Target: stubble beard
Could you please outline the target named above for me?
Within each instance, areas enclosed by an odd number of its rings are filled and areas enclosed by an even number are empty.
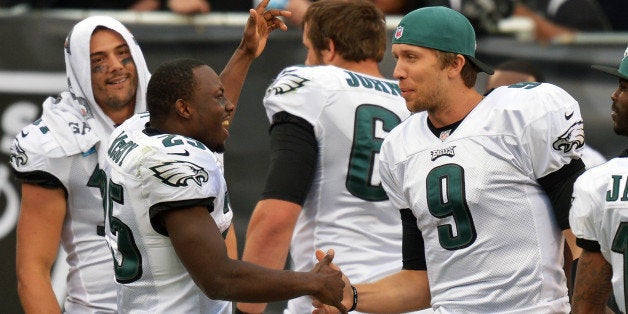
[[[135,108],[136,100],[137,84],[134,84],[134,87],[129,89],[122,96],[117,93],[109,93],[104,96],[106,97],[97,103],[102,107],[105,107],[110,110],[115,111],[131,106]]]

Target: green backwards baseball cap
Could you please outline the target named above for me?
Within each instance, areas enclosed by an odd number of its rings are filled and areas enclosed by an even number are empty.
[[[473,27],[466,17],[457,11],[441,6],[434,7],[424,7],[413,11],[404,16],[397,27],[392,40],[392,44],[406,44],[434,49],[446,52],[450,52],[464,55],[465,57],[482,71],[488,74],[493,74],[494,72],[489,66],[481,62],[475,58],[476,39]]]
[[[616,77],[624,80],[628,80],[628,49],[627,47],[624,53],[623,58],[619,66],[617,69],[610,67],[598,65],[593,65],[591,66],[592,68],[609,74]]]

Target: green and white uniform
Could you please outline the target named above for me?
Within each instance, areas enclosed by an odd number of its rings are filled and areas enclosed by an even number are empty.
[[[379,149],[383,140],[392,129],[410,115],[396,81],[366,75],[332,66],[295,66],[284,69],[268,89],[264,101],[267,114],[272,124],[277,124],[276,114],[286,113],[303,121],[313,131],[318,154],[312,177],[304,178],[302,170],[297,179],[311,182],[293,234],[291,245],[291,256],[294,271],[309,271],[315,264],[315,249],[335,249],[334,261],[354,283],[369,282],[399,271],[402,265],[401,254],[401,225],[398,212],[391,210],[392,206],[381,186],[378,170]],[[310,313],[312,309],[310,297],[302,297],[289,301],[286,313]],[[268,193],[263,197],[283,199],[283,191]],[[296,189],[292,183],[287,189]],[[271,177],[267,182],[278,181]],[[288,124],[295,119],[289,117]]]
[[[584,141],[582,120],[577,102],[563,90],[549,84],[532,83],[498,88],[482,100],[446,138],[435,135],[428,125],[426,112],[416,113],[392,131],[382,144],[380,169],[383,184],[396,210],[409,208],[417,219],[417,225],[423,238],[433,308],[436,313],[566,313],[570,310],[565,276],[561,267],[563,239],[549,198],[538,180],[555,172],[579,158]]]
[[[587,250],[600,252],[612,267],[613,273],[611,281],[616,302],[621,312],[626,312],[626,284],[625,280],[626,262],[626,253],[628,249],[628,197],[627,193],[628,175],[628,156],[625,151],[621,157],[615,158],[602,165],[593,168],[581,175],[574,185],[573,201],[570,216],[570,223],[577,240],[577,244]]]
[[[118,284],[118,304],[120,312],[173,313],[231,313],[231,302],[209,299],[197,286],[180,260],[160,219],[153,219],[161,212],[194,206],[207,206],[220,231],[225,233],[230,226],[233,214],[229,205],[226,183],[214,153],[201,143],[193,139],[179,135],[159,133],[145,126],[149,115],[144,113],[132,117],[116,129],[112,135],[105,170],[110,181],[107,186],[108,208],[105,227],[107,240],[113,253],[115,274]]]

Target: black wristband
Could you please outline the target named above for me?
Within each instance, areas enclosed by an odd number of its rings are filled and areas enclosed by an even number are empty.
[[[358,302],[358,293],[356,288],[354,287],[356,286],[351,285],[351,286],[353,293],[353,303],[352,307],[348,310],[350,312],[355,310],[357,306]]]

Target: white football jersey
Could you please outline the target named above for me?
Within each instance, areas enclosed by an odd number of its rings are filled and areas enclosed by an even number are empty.
[[[580,176],[574,185],[573,199],[570,214],[570,224],[573,232],[578,239],[597,242],[604,257],[611,265],[613,270],[612,281],[613,290],[616,302],[622,312],[626,313],[625,280],[625,271],[626,259],[625,254],[628,250],[628,199],[626,195],[628,180],[628,157],[617,157],[602,165],[592,168]]]
[[[211,205],[213,218],[222,233],[230,226],[233,213],[229,205],[226,184],[214,154],[203,144],[191,138],[173,134],[148,134],[144,131],[149,114],[143,113],[132,117],[116,129],[112,135],[105,170],[109,178],[108,191],[110,208],[105,219],[106,239],[113,253],[115,274],[118,284],[118,307],[120,312],[173,313],[231,313],[231,302],[209,299],[196,285],[179,259],[163,226],[151,223],[151,217],[159,212],[173,209],[171,204],[183,202]]]
[[[116,312],[115,284],[112,280],[111,255],[106,248],[106,242],[101,232],[99,236],[98,227],[102,228],[104,213],[101,194],[97,180],[101,172],[98,166],[98,156],[95,146],[92,152],[67,156],[45,124],[39,120],[23,129],[16,137],[12,144],[10,162],[15,170],[22,173],[37,172],[46,172],[56,177],[62,184],[67,193],[67,210],[63,224],[61,236],[61,244],[66,253],[69,270],[67,277],[67,296],[64,306],[66,311],[101,311]]]
[[[582,151],[582,159],[586,166],[586,169],[589,169],[607,162],[607,159],[601,153],[596,150],[585,144]]]
[[[264,102],[269,120],[276,113],[284,111],[307,120],[313,127],[318,144],[319,152],[315,176],[294,231],[291,246],[291,255],[294,271],[309,271],[315,264],[315,249],[335,249],[334,261],[354,283],[371,281],[399,271],[402,265],[401,254],[401,225],[399,212],[393,209],[381,185],[377,169],[379,150],[384,137],[396,126],[410,115],[396,81],[361,74],[332,66],[318,66],[314,67],[297,66],[284,69],[268,89]],[[303,297],[289,301],[287,313],[310,313],[312,309],[310,297]]]
[[[447,138],[440,139],[428,128],[426,112],[416,113],[392,131],[382,144],[380,168],[383,184],[394,205],[394,211],[400,208],[411,208],[425,242],[425,253],[433,307],[436,313],[566,313],[570,310],[564,273],[561,267],[563,238],[556,222],[550,201],[537,180],[570,163],[573,158],[579,158],[584,141],[583,124],[577,102],[561,89],[549,84],[534,83],[498,88],[482,100]]]
[[[104,219],[100,190],[101,186],[102,171],[99,167],[99,156],[104,157],[105,144],[115,124],[96,103],[93,94],[91,81],[90,48],[91,37],[95,29],[100,26],[110,29],[120,34],[129,47],[137,73],[138,82],[134,112],[145,111],[144,95],[150,75],[137,41],[124,25],[109,16],[92,16],[76,24],[68,36],[63,48],[69,89],[55,98],[50,97],[44,101],[42,119],[25,128],[15,138],[12,149],[11,164],[18,173],[41,172],[52,174],[62,183],[67,193],[67,208],[61,236],[61,244],[66,252],[69,271],[67,278],[67,295],[62,309],[69,313],[116,313],[115,284],[112,280],[111,256],[102,235]],[[98,143],[91,147],[83,137],[96,138]]]

